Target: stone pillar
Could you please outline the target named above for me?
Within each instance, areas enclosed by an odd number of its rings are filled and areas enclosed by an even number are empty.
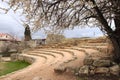
[[[25,33],[24,31],[25,41],[27,41],[31,40],[31,34],[29,25],[26,24]]]

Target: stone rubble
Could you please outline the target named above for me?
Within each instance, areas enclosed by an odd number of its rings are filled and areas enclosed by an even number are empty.
[[[66,71],[66,67],[62,66],[58,66],[54,68],[54,72],[57,73],[62,73]]]
[[[108,75],[111,74],[109,75],[119,76],[120,74],[119,75],[120,71],[120,66],[114,62],[108,59],[96,58],[94,58],[90,56],[89,57],[87,56],[84,60],[84,65],[81,67],[80,68],[78,72],[79,76],[85,75],[86,76],[99,74],[104,75]]]
[[[17,53],[18,54],[11,54],[11,61],[24,61],[30,63],[31,64],[36,60],[32,57],[21,54]]]

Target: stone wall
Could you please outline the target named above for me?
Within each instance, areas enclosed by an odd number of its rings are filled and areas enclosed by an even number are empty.
[[[10,56],[10,53],[17,53],[18,52],[18,48],[19,46],[16,42],[4,41],[0,41],[0,54],[4,56]]]
[[[21,54],[17,53],[19,54],[12,54],[11,57],[11,61],[23,61],[27,62],[31,64],[35,61],[35,58],[32,57],[27,55]]]
[[[45,43],[45,41],[39,40],[32,40],[28,41],[24,41],[19,43],[20,46],[25,49],[26,48],[34,48],[38,46],[46,44]]]
[[[25,46],[32,48],[36,47],[38,45],[34,42],[36,41],[29,40],[31,41],[25,41],[22,43],[27,44]]]
[[[48,34],[46,40],[46,44],[48,44],[59,43],[62,42],[65,38],[65,36],[60,34]]]
[[[4,41],[0,41],[0,54],[4,56],[10,56],[11,53],[18,53],[16,52],[22,53],[23,50],[30,48],[34,48],[40,45],[42,45],[37,43],[38,41],[34,40],[29,40],[31,41],[26,41],[16,42]],[[40,41],[38,42],[42,42],[42,40],[38,40]],[[45,42],[41,43],[44,44],[45,44]]]
[[[114,62],[108,59],[104,58],[94,58],[90,56],[87,56],[84,61],[84,66],[81,66],[78,73],[80,77],[81,76],[85,76],[84,75],[86,76],[95,75],[99,74],[105,76],[111,76],[109,75],[119,76],[120,70],[120,66]]]

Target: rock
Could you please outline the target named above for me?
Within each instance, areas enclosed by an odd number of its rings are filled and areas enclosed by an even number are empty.
[[[111,67],[110,68],[110,73],[114,75],[119,76],[119,73],[120,69],[119,65],[115,65]]]
[[[96,68],[93,66],[89,66],[90,71],[91,70],[94,70]]]
[[[103,67],[98,67],[100,68],[96,68],[95,71],[96,74],[105,74],[109,72],[109,68]]]
[[[4,52],[8,51],[7,46],[8,46],[8,42],[2,41],[0,41],[0,53],[4,53]]]
[[[54,67],[54,72],[58,73],[62,73],[66,71],[67,69],[67,68],[63,66],[59,66],[55,68]]]
[[[86,58],[85,58],[83,63],[85,64],[83,65],[91,65],[92,64],[94,60],[90,57]]]
[[[35,61],[34,60],[32,57],[24,56],[24,60],[29,63],[31,64]]]
[[[76,76],[77,76],[80,74],[78,73],[73,74]]]
[[[113,65],[117,65],[118,64],[114,62],[110,63]]]
[[[111,65],[111,61],[109,60],[96,60],[93,62],[93,66],[100,67],[109,67]]]
[[[18,59],[18,55],[20,54],[11,54],[11,61],[17,61]]]
[[[19,47],[17,43],[15,42],[4,41],[0,41],[0,53],[4,56],[8,56],[6,57],[10,56],[11,53],[17,53],[18,51],[18,47]]]
[[[110,60],[112,58],[109,56],[103,56],[105,57],[100,57],[101,60]]]
[[[75,76],[78,76],[79,74],[80,67],[77,67],[73,69],[74,71]]]
[[[95,71],[94,70],[90,70],[90,75],[94,75],[95,73]]]
[[[79,71],[79,75],[89,75],[89,66],[84,65],[86,66],[82,66]]]
[[[11,49],[7,52],[10,53],[17,53],[18,51],[18,50],[14,48],[15,49]]]
[[[23,61],[24,61],[24,59],[23,55],[19,55],[18,58],[18,60]]]

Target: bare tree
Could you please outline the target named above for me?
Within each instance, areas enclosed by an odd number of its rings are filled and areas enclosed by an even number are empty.
[[[120,62],[120,4],[120,0],[9,0],[8,4],[10,4],[10,8],[8,9],[12,9],[15,11],[19,9],[22,9],[23,13],[26,17],[27,21],[29,21],[31,24],[32,25],[34,24],[36,29],[39,28],[46,26],[46,25],[50,27],[54,27],[57,29],[73,28],[73,27],[77,26],[90,25],[96,26],[100,28],[104,33],[108,35],[109,39],[112,41],[114,49],[115,49],[114,59],[116,62]],[[115,29],[114,30],[111,26],[111,24],[114,20],[115,26],[114,24]]]

